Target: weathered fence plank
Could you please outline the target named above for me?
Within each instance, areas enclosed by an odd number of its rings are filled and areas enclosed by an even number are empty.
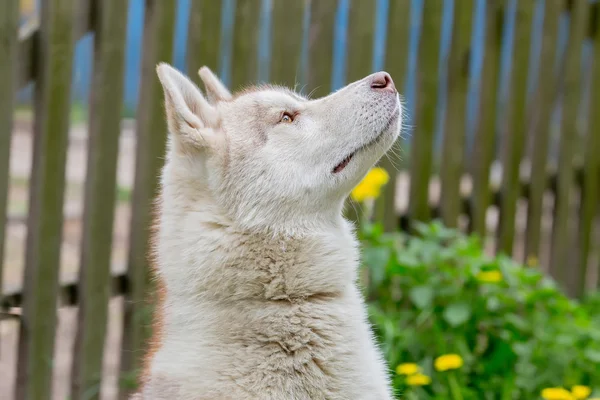
[[[15,1],[5,1],[0,4],[0,53],[4,55],[0,60],[0,293],[2,292],[3,280],[4,241],[9,181],[9,162],[13,124],[13,116],[15,99],[17,66],[16,61],[18,38],[19,2]]]
[[[309,51],[308,52],[308,79],[307,84],[309,93],[312,93],[312,97],[320,97],[329,93],[331,89],[331,77],[333,53],[333,38],[335,15],[337,4],[337,0],[309,0],[310,14],[310,20],[308,40]]]
[[[372,72],[372,65],[375,21],[375,13],[376,3],[367,1],[351,0],[350,5],[348,27],[349,27],[347,45],[347,58],[346,60],[347,66],[346,84],[363,78]]]
[[[66,150],[68,141],[71,77],[74,44],[73,31],[75,20],[75,3],[71,0],[55,0],[41,2],[41,23],[36,58],[38,62],[35,93],[34,149],[30,196],[24,287],[24,298],[22,322],[20,331],[16,397],[20,399],[45,399],[50,394],[54,351],[59,264],[62,239],[63,205],[65,181]]]
[[[487,1],[486,10],[485,43],[483,68],[481,80],[481,95],[479,107],[479,117],[475,134],[474,155],[474,164],[472,169],[473,183],[471,229],[482,237],[486,236],[486,216],[488,207],[490,203],[490,189],[489,185],[490,167],[493,160],[496,135],[497,109],[500,53],[501,49],[501,24],[502,12],[505,5],[503,0]]]
[[[408,50],[410,30],[410,1],[394,0],[389,3],[384,69],[393,77],[397,89],[401,94],[405,86],[408,58]],[[378,220],[382,220],[385,231],[393,231],[397,229],[399,218],[395,207],[397,174],[400,166],[400,148],[404,139],[402,136],[381,162],[381,166],[387,170],[390,176],[389,183],[385,186],[380,200],[383,204],[378,207]]]
[[[519,169],[524,152],[525,140],[530,124],[530,119],[527,88],[528,80],[528,71],[531,47],[531,36],[535,4],[531,1],[518,1],[517,3],[512,64],[508,106],[508,120],[503,123],[504,128],[501,134],[505,139],[503,159],[503,171],[501,189],[499,240],[498,249],[512,256],[515,231],[515,218],[520,185],[519,178]]]
[[[273,83],[295,88],[299,90],[296,86],[301,81],[300,72],[300,63],[301,57],[303,21],[304,10],[307,3],[306,1],[283,1],[275,0],[273,3],[272,20],[273,28],[271,38],[272,51],[271,64],[271,75],[270,79]],[[287,32],[284,34],[278,34],[278,32]]]
[[[579,264],[578,271],[578,284],[575,288],[577,293],[581,294],[585,293],[590,250],[592,243],[592,231],[598,212],[598,201],[600,160],[598,156],[600,152],[600,112],[592,112],[590,116],[590,120],[584,155],[584,166],[579,227],[579,233],[580,250],[578,260]],[[591,105],[590,110],[600,110],[600,5],[596,4],[595,36],[594,41],[592,86],[591,95]],[[589,285],[595,287],[597,285]]]
[[[259,25],[261,5],[261,0],[237,0],[235,11],[235,18],[233,38],[234,38],[233,47],[231,81],[231,89],[236,90],[241,88],[257,81],[258,77],[258,47]]]
[[[531,158],[530,190],[528,199],[525,256],[539,257],[543,197],[547,182],[546,175],[549,139],[550,118],[557,93],[556,88],[555,59],[558,30],[558,19],[564,5],[563,0],[545,2],[545,9],[541,57],[537,73],[538,82],[534,99],[531,108],[534,119]]]
[[[216,72],[219,65],[219,58],[220,40],[221,32],[220,28],[222,7],[221,1],[211,0],[193,0],[191,2],[188,31],[186,58],[186,64],[188,76],[198,85],[200,85],[200,79],[198,73],[199,70],[204,64]]]
[[[440,203],[444,223],[450,227],[456,227],[461,209],[460,198],[460,181],[464,172],[465,160],[465,145],[467,98],[469,82],[469,62],[473,15],[473,0],[456,0],[454,4],[452,41],[448,63],[448,104],[446,113],[440,174],[441,180],[441,196]]]
[[[581,56],[582,42],[587,31],[589,18],[589,1],[584,1],[573,2],[570,12],[569,40],[563,60],[564,70],[560,77],[561,91],[563,98],[563,110],[560,142],[559,147],[558,176],[552,239],[552,256],[550,266],[550,274],[563,284],[571,295],[575,294],[575,288],[578,284],[579,272],[573,270],[577,268],[578,263],[567,263],[568,250],[573,244],[569,228],[569,216],[572,204],[573,180],[573,158],[579,134],[577,124],[577,120],[581,97]]]
[[[116,189],[117,162],[123,92],[124,68],[124,55],[127,21],[127,3],[120,0],[106,0],[96,3],[96,28],[94,48],[94,77],[91,96],[88,149],[88,158],[85,195],[82,248],[79,281],[81,297],[78,318],[78,331],[74,347],[73,376],[71,397],[75,399],[99,399],[100,395],[104,346],[108,316],[108,304],[111,288],[111,252]]]
[[[348,28],[346,50],[346,59],[342,61],[345,65],[345,81],[341,82],[334,79],[332,90],[349,83],[361,79],[370,74],[372,66],[372,62],[375,14],[375,6],[374,2],[366,2],[358,0],[351,1],[349,3]],[[358,217],[357,210],[361,208],[361,204],[354,204],[348,201],[346,205],[346,217],[353,221],[358,222]]]
[[[426,221],[430,216],[430,210],[428,198],[429,180],[432,169],[432,160],[433,142],[438,112],[438,65],[443,7],[443,2],[435,0],[424,0],[418,58],[417,79],[416,107],[414,120],[416,130],[412,138],[410,153],[411,168],[410,193],[410,216],[413,221]]]
[[[163,99],[155,68],[159,62],[170,62],[172,57],[175,19],[175,2],[156,0],[146,0],[144,36],[144,49],[142,63],[142,74],[139,109],[137,117],[137,144],[134,188],[132,198],[132,216],[130,234],[130,248],[128,258],[128,273],[130,294],[125,307],[124,334],[122,348],[121,370],[125,381],[131,382],[139,371],[143,347],[148,337],[150,321],[146,318],[152,313],[147,302],[151,293],[149,282],[149,264],[148,260],[153,201],[157,193],[159,172],[162,166],[165,150],[167,130],[163,108]],[[127,398],[127,390],[123,390],[120,398]]]

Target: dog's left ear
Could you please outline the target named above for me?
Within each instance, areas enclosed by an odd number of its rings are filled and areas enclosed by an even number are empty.
[[[157,74],[164,90],[166,114],[169,130],[182,145],[206,148],[215,146],[219,139],[214,128],[218,126],[219,116],[217,111],[204,97],[196,85],[180,72],[165,63],[157,65]]]
[[[207,66],[203,66],[198,73],[205,86],[205,90],[208,98],[213,103],[221,101],[227,101],[232,99],[232,96],[230,92],[222,82]]]

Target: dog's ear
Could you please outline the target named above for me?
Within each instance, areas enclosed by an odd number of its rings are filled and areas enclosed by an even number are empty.
[[[219,119],[217,110],[206,100],[196,85],[184,75],[166,63],[162,63],[157,66],[157,73],[163,88],[165,97],[165,105],[168,125],[170,132],[186,144],[198,147],[211,147],[217,139],[215,132],[212,128],[217,125]]]
[[[203,82],[205,86],[206,92],[208,97],[211,102],[226,101],[231,99],[233,97],[229,91],[221,81],[207,66],[203,66],[198,72],[199,75]]]

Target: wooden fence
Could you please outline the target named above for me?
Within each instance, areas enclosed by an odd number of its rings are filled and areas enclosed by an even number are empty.
[[[192,79],[198,80],[195,72],[203,64],[223,72],[233,88],[260,78],[294,87],[300,80],[316,97],[326,94],[336,79],[334,54],[339,45],[335,40],[341,4],[346,4],[345,79],[350,82],[372,72],[376,25],[378,11],[385,10],[384,67],[401,87],[409,82],[410,63],[415,63],[413,79],[415,99],[410,125],[414,126],[405,153],[410,162],[400,173],[392,166],[398,159],[382,161],[395,180],[386,188],[380,217],[388,230],[412,221],[440,217],[448,226],[461,226],[493,239],[495,250],[538,258],[546,240],[549,272],[575,296],[598,283],[589,281],[590,268],[596,268],[597,219],[600,141],[600,3],[581,0],[422,0],[361,1],[357,0],[191,0],[187,44],[187,68]],[[5,242],[6,208],[10,180],[9,163],[16,91],[31,82],[35,82],[33,148],[23,288],[2,292],[0,324],[17,321],[19,332],[13,395],[19,399],[47,399],[51,393],[58,307],[78,307],[76,338],[72,346],[70,398],[99,398],[106,337],[109,299],[120,294],[125,297],[120,359],[122,399],[129,390],[124,386],[139,368],[141,350],[147,334],[147,261],[150,212],[165,149],[166,128],[163,115],[161,89],[155,75],[155,64],[172,59],[176,18],[176,1],[146,0],[140,96],[136,120],[135,178],[132,192],[127,267],[123,274],[111,274],[118,149],[121,120],[128,1],[118,0],[42,0],[38,25],[19,27],[18,0],[0,1],[0,244]],[[87,161],[79,280],[68,282],[59,281],[66,160],[69,139],[73,50],[76,40],[92,30],[94,34],[93,77],[88,124]],[[266,28],[257,22],[264,6],[270,10],[268,58],[259,55],[259,40]],[[474,37],[483,34],[486,45],[480,71],[473,67]],[[451,39],[447,53],[441,52],[446,14],[451,13]],[[591,48],[592,75],[589,80],[584,73],[583,48]],[[477,99],[475,124],[469,129],[468,106],[472,98]],[[561,26],[567,26],[567,44],[563,53],[557,43]],[[476,9],[485,6],[482,30],[477,30]],[[398,198],[408,193],[408,207],[399,206]],[[421,24],[415,38],[410,28],[416,22]],[[12,266],[0,261],[0,288],[3,269]],[[544,240],[546,218],[552,226]],[[498,223],[488,223],[495,211]],[[472,85],[478,73],[480,85]]]

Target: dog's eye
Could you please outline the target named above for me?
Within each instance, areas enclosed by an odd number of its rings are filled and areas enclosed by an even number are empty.
[[[287,112],[284,112],[281,117],[280,122],[287,123],[289,123],[293,122],[293,115]]]

